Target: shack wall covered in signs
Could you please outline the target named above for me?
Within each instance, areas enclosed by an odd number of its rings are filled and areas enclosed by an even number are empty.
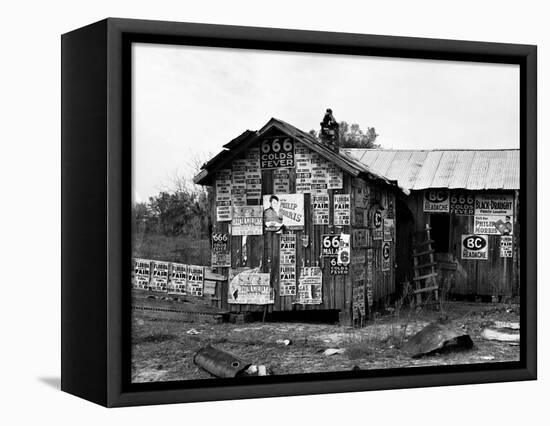
[[[431,225],[431,238],[436,241],[435,245],[442,243],[436,251],[438,266],[440,285],[448,285],[450,294],[469,296],[514,296],[518,294],[519,286],[519,258],[520,224],[518,220],[519,204],[517,191],[501,191],[497,190],[473,191],[436,188],[413,192],[407,197],[402,198],[413,215],[417,241],[423,241],[426,225]],[[438,228],[434,225],[448,222],[448,235],[438,235]],[[448,198],[444,201],[446,193]]]
[[[358,310],[367,311],[370,303],[395,293],[394,273],[395,227],[373,239],[375,222],[383,228],[385,218],[395,222],[395,190],[384,182],[351,176],[315,153],[310,152],[329,172],[331,184],[315,179],[315,159],[312,180],[305,179],[300,160],[309,150],[299,142],[294,141],[295,158],[286,157],[282,163],[276,163],[282,158],[275,156],[270,168],[258,167],[258,156],[262,151],[260,138],[257,145],[250,146],[241,152],[237,150],[228,162],[214,172],[218,177],[213,186],[214,193],[212,211],[213,233],[230,234],[231,267],[214,268],[215,272],[228,276],[247,269],[269,274],[274,297],[272,304],[247,304],[229,303],[228,285],[218,286],[216,297],[217,306],[233,312],[314,310],[339,310],[342,323],[351,323]],[[303,213],[300,205],[281,233],[274,231],[259,232],[254,219],[247,220],[248,228],[244,230],[241,217],[243,209],[257,216],[260,207],[265,210],[271,194],[277,194],[284,204],[296,206],[303,196]],[[346,268],[333,267],[346,253],[330,257],[322,256],[323,235],[349,235],[349,262]],[[232,181],[232,218],[227,218],[228,181]],[[301,300],[305,292],[299,283],[314,289],[307,299]],[[295,294],[284,295],[292,292],[292,282],[296,283]],[[293,240],[296,253],[291,257]],[[311,285],[320,280],[322,285]],[[279,195],[289,193],[287,198]],[[228,170],[233,173],[228,179]]]

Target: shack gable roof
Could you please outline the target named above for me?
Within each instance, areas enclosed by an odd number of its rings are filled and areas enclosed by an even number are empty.
[[[295,127],[281,120],[272,117],[260,130],[256,131],[247,130],[236,138],[224,145],[224,149],[201,167],[201,171],[194,177],[194,182],[197,184],[207,185],[212,184],[213,176],[217,170],[225,166],[230,163],[231,159],[245,151],[247,147],[256,142],[266,133],[274,128],[292,137],[294,140],[303,144],[313,151],[319,154],[353,176],[357,176],[363,174],[372,179],[380,180],[389,185],[397,186],[397,182],[386,178],[383,174],[377,173],[368,166],[357,160],[354,156],[342,149],[337,153],[333,151],[324,145],[314,136]]]
[[[399,186],[412,190],[420,190],[430,188],[468,189],[469,190],[520,190],[519,163],[519,149],[491,150],[395,150],[346,148],[347,153],[376,172],[398,182]]]

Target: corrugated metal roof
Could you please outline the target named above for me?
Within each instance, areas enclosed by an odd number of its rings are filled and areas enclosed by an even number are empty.
[[[354,176],[362,174],[368,175],[370,178],[380,180],[391,186],[398,186],[397,181],[393,180],[387,179],[385,175],[378,173],[351,154],[344,150],[337,153],[333,151],[322,143],[314,136],[295,127],[279,119],[271,118],[260,130],[256,131],[247,130],[237,137],[223,146],[223,150],[203,165],[200,172],[193,179],[196,184],[212,184],[213,171],[214,171],[228,162],[236,149],[242,149],[258,140],[261,136],[269,130],[274,127],[287,134],[330,161],[337,165],[344,170]],[[407,188],[400,188],[404,192],[408,194]]]
[[[487,189],[519,190],[520,180],[519,149],[495,150],[390,150],[346,148],[345,150],[353,157],[367,166],[375,172],[393,180],[397,180],[400,187],[412,190],[419,190],[429,188],[442,188],[480,190]]]

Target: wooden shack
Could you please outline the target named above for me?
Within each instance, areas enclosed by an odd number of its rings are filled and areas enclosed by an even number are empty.
[[[395,292],[395,250],[396,196],[406,195],[395,182],[377,173],[344,150],[339,150],[337,142],[327,143],[283,121],[273,118],[258,131],[246,131],[225,145],[223,150],[203,165],[194,182],[212,187],[213,270],[228,277],[228,284],[216,287],[218,307],[235,312],[280,312],[317,310],[338,311],[341,324],[349,324],[368,315],[369,305],[383,301]]]
[[[346,149],[347,153],[378,174],[397,181],[400,186],[409,190],[411,195],[398,197],[396,201],[397,221],[396,283],[399,292],[400,283],[411,280],[414,276],[413,252],[415,244],[424,239],[427,224],[431,229],[431,237],[439,274],[439,286],[448,286],[450,295],[490,300],[496,300],[518,295],[520,255],[519,251],[520,225],[518,220],[519,202],[519,150],[386,150]]]

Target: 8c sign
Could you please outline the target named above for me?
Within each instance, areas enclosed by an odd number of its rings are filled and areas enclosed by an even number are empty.
[[[445,189],[432,189],[430,190],[426,190],[424,194],[424,212],[434,213],[438,213],[449,212],[449,191]]]
[[[485,235],[462,235],[462,259],[475,260],[487,260],[488,256],[488,237]]]

